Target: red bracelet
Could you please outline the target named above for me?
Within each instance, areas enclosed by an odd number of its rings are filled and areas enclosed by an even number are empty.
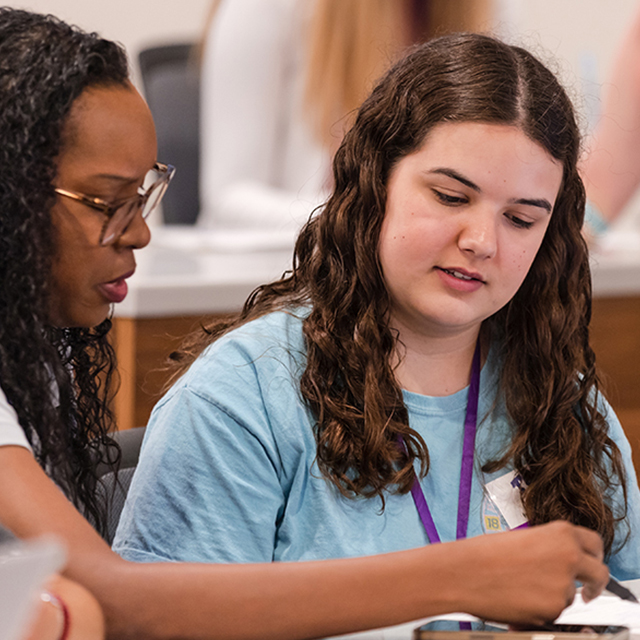
[[[59,637],[59,640],[67,640],[70,628],[70,614],[68,608],[63,600],[58,596],[48,591],[43,591],[41,594],[41,600],[50,603],[54,606],[59,609],[63,617],[63,626],[62,631]]]

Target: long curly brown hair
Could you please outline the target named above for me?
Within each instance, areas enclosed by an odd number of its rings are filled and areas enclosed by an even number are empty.
[[[622,485],[626,508],[625,474],[620,452],[608,434],[607,422],[598,407],[600,392],[588,327],[591,313],[591,285],[587,249],[581,233],[585,202],[584,187],[576,169],[581,141],[571,102],[553,74],[527,51],[481,35],[459,34],[435,39],[414,49],[385,75],[362,106],[334,159],[334,191],[324,208],[307,223],[297,240],[293,269],[279,281],[259,287],[247,301],[238,319],[212,325],[204,333],[192,336],[178,356],[178,370],[184,370],[204,346],[240,324],[275,310],[305,303],[312,309],[302,324],[309,358],[300,384],[302,395],[316,416],[317,460],[322,473],[346,495],[383,496],[386,491],[405,493],[410,489],[415,461],[424,475],[429,469],[428,445],[410,426],[402,394],[389,362],[399,339],[389,328],[390,301],[378,258],[378,242],[386,205],[386,185],[391,170],[399,160],[419,149],[430,129],[442,122],[483,122],[516,126],[563,165],[563,180],[546,236],[522,287],[508,304],[484,323],[502,359],[501,392],[513,425],[513,443],[500,459],[486,462],[483,469],[491,472],[510,464],[522,474],[528,486],[522,499],[530,524],[565,519],[600,532],[610,552],[616,523],[626,515],[612,511],[612,493]],[[396,446],[399,436],[408,444],[406,456]]]

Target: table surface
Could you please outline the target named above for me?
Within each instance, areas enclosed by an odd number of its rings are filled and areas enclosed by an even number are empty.
[[[412,640],[412,633],[414,629],[430,619],[426,618],[404,624],[380,629],[334,637],[333,640],[349,639],[350,640]],[[621,583],[625,585],[640,599],[640,580],[632,580]],[[640,640],[640,629],[632,631],[631,636],[632,640]]]
[[[137,266],[136,273],[129,280],[129,293],[123,302],[115,306],[116,317],[137,318],[224,313],[239,310],[250,293],[259,285],[274,280],[291,268],[294,238],[291,233],[232,234],[228,232],[220,233],[189,227],[172,226],[154,228],[150,246],[136,253]]]
[[[190,227],[171,226],[154,228],[152,241],[148,248],[137,253],[138,267],[135,274],[129,281],[129,296],[114,309],[116,317],[137,318],[222,313],[238,310],[252,290],[259,285],[275,279],[291,267],[294,237],[291,232],[217,232]],[[640,294],[640,234],[623,233],[609,235],[592,257],[593,287],[595,296],[628,296]]]

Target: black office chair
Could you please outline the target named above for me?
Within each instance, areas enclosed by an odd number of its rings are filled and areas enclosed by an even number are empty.
[[[116,432],[112,435],[121,447],[122,454],[117,474],[106,464],[99,465],[98,470],[99,483],[97,489],[98,497],[102,504],[107,504],[107,533],[103,536],[108,543],[112,543],[135,469],[137,465],[141,446],[145,431],[145,427],[140,427]]]
[[[145,49],[138,54],[145,95],[156,124],[158,139],[158,160],[176,166],[176,174],[162,202],[164,221],[168,224],[195,224],[199,211],[199,112],[200,90],[199,67],[194,44],[187,43],[159,46]]]

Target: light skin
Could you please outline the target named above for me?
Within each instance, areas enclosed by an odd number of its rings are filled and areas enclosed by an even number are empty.
[[[323,637],[365,628],[385,626],[429,615],[466,611],[482,617],[520,624],[552,620],[573,597],[576,579],[585,582],[587,597],[598,594],[607,582],[608,572],[602,561],[602,543],[595,533],[562,522],[529,529],[368,558],[304,563],[243,565],[134,564],[118,558],[50,480],[27,449],[7,445],[0,448],[0,521],[23,539],[52,532],[67,542],[69,557],[66,575],[92,591],[104,610],[109,638],[261,638],[265,640]],[[116,278],[130,265],[132,250],[148,242],[148,230],[139,215],[113,250],[93,246],[97,263],[91,265],[92,278],[78,278],[64,266],[76,252],[90,247],[89,238],[96,239],[102,223],[98,215],[67,206],[56,211],[55,224],[60,226],[59,269],[53,273],[58,296],[51,317],[88,327],[105,319],[109,306],[95,291],[106,278]],[[99,110],[112,99],[113,108],[130,107],[119,112],[124,126],[138,121],[137,101],[126,99],[122,92],[133,89],[110,88],[111,95],[88,92],[82,109],[76,110],[76,128],[86,130],[104,126]],[[108,172],[115,175],[131,175],[132,161],[141,171],[155,162],[155,139],[122,156],[122,166],[109,165]],[[65,188],[90,188],[92,183],[77,184],[75,175],[67,173]],[[60,166],[66,166],[65,153],[77,154],[68,146],[60,158]],[[76,170],[99,165],[87,158]],[[88,194],[107,198],[107,192]],[[78,306],[71,291],[83,302]],[[66,224],[75,232],[67,234]]]
[[[97,600],[82,586],[61,576],[56,576],[50,580],[46,586],[47,590],[65,603],[69,612],[71,623],[69,627],[68,640],[99,640],[104,638],[105,632],[103,615]],[[34,617],[30,623],[26,640],[58,640],[62,635],[64,628],[64,617],[59,607],[48,602],[41,602]]]
[[[597,206],[606,221],[613,222],[625,208],[640,185],[640,11],[637,11],[615,57],[611,73],[602,87],[601,113],[580,168],[589,200]]]
[[[420,148],[397,163],[389,178],[386,213],[379,240],[380,260],[386,284],[392,299],[391,326],[399,332],[403,350],[397,354],[396,374],[402,388],[425,395],[438,396],[453,394],[467,385],[471,359],[482,322],[503,307],[521,286],[541,245],[562,180],[562,166],[516,127],[481,123],[444,123],[433,128]]]

